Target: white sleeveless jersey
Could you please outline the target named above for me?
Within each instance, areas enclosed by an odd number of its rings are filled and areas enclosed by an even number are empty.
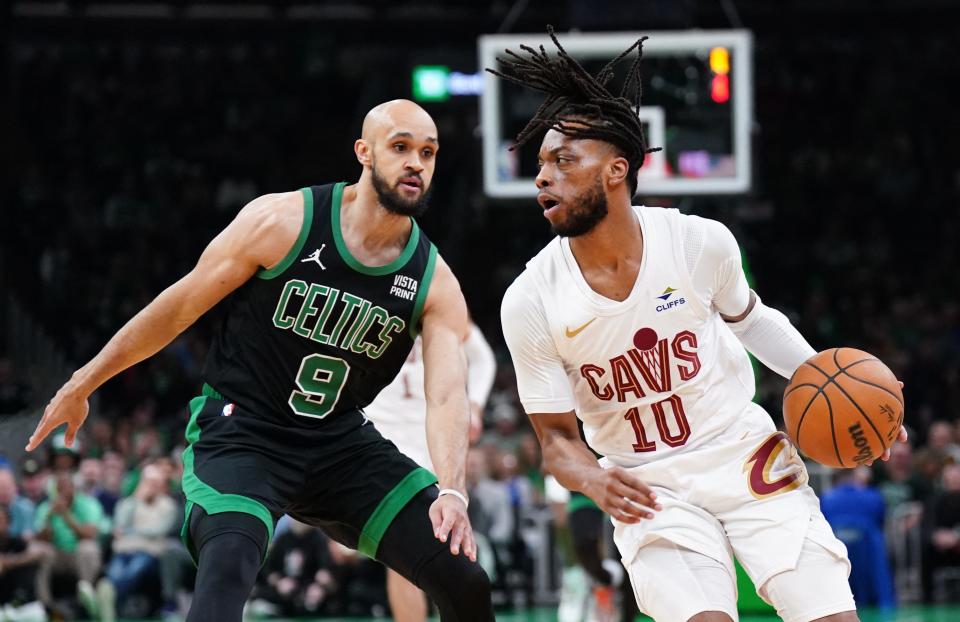
[[[763,410],[751,403],[755,388],[752,369],[746,352],[712,305],[711,291],[695,291],[683,245],[683,219],[692,218],[672,209],[635,207],[643,236],[643,258],[632,293],[621,303],[596,294],[584,279],[566,239],[558,237],[533,258],[505,295],[503,313],[504,332],[516,365],[521,399],[528,413],[574,411],[582,421],[587,444],[611,463],[630,468],[704,446],[739,418],[756,418],[755,426],[773,431],[773,423]],[[550,358],[561,365],[566,384],[550,377]]]

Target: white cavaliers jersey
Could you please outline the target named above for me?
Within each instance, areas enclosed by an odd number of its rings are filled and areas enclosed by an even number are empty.
[[[531,261],[505,295],[502,312],[503,331],[516,366],[519,394],[528,414],[575,411],[582,421],[587,444],[603,456],[601,466],[623,465],[655,491],[662,509],[651,518],[628,524],[614,519],[614,540],[628,569],[647,544],[662,538],[723,562],[732,581],[734,553],[758,587],[777,574],[796,567],[805,539],[813,540],[846,564],[846,551],[823,517],[801,460],[786,434],[779,432],[763,409],[751,402],[755,383],[746,351],[721,318],[717,306],[736,316],[747,308],[750,297],[733,235],[718,223],[668,209],[635,207],[643,237],[643,258],[634,288],[622,303],[606,299],[589,288],[565,239],[555,239]]]
[[[635,207],[643,237],[643,257],[634,288],[624,301],[613,301],[594,292],[586,282],[565,238],[556,238],[531,261],[507,292],[504,302],[504,331],[516,363],[521,399],[528,413],[574,411],[582,421],[587,444],[611,463],[627,467],[637,466],[706,445],[735,420],[755,416],[760,427],[775,429],[765,412],[751,403],[755,388],[752,369],[746,352],[712,305],[711,292],[695,291],[683,245],[683,219],[695,218],[672,209]],[[526,377],[530,374],[548,374],[548,366],[529,359],[511,336],[518,331],[539,331],[548,333],[534,346],[561,363],[567,383]],[[519,338],[527,345],[537,340],[528,336]]]

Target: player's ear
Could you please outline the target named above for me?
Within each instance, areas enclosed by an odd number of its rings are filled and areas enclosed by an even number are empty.
[[[619,156],[611,159],[606,170],[606,181],[608,186],[612,188],[618,187],[627,181],[627,175],[629,171],[629,164],[624,157]]]
[[[362,138],[355,141],[354,149],[358,162],[365,167],[370,166],[372,154],[372,145]]]

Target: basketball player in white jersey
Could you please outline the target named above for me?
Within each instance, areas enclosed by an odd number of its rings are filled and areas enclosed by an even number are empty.
[[[417,338],[411,351],[395,379],[379,393],[376,399],[363,410],[365,414],[385,438],[393,442],[403,453],[428,470],[433,471],[433,464],[429,455],[426,433],[426,397],[424,389],[424,369],[421,338]],[[471,323],[471,330],[462,347],[467,363],[467,392],[471,408],[471,443],[478,438],[482,425],[482,412],[492,387],[496,370],[495,355],[478,327]],[[396,622],[424,622],[427,618],[427,605],[425,596],[421,590],[391,569],[387,569],[387,588],[390,607]]]
[[[848,582],[849,564],[845,548],[826,523],[798,452],[762,409],[752,402],[754,379],[745,349],[785,378],[815,352],[782,314],[764,305],[745,281],[737,242],[721,223],[665,209],[631,206],[639,168],[648,150],[636,112],[639,105],[639,57],[619,97],[605,89],[614,63],[642,43],[642,39],[593,78],[568,56],[554,36],[558,58],[526,47],[527,56],[511,55],[497,75],[547,93],[547,100],[517,140],[523,142],[540,126],[548,129],[539,150],[538,201],[558,237],[532,259],[506,293],[502,307],[503,331],[516,368],[520,396],[541,442],[546,469],[566,487],[585,493],[614,518],[616,542],[641,610],[660,622],[727,622],[737,620],[734,554],[749,574],[759,593],[788,622],[853,622],[858,620]],[[581,418],[587,445],[579,436],[575,418]],[[599,463],[587,446],[604,456]]]

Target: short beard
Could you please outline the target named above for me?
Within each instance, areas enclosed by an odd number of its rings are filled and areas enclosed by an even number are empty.
[[[402,216],[419,217],[427,210],[432,188],[428,187],[422,191],[419,197],[412,201],[404,199],[400,194],[396,187],[399,183],[391,187],[385,178],[379,175],[374,164],[371,168],[373,187],[377,195],[379,203],[389,212]]]
[[[588,233],[594,229],[596,225],[604,219],[609,211],[602,183],[598,181],[595,185],[574,198],[567,206],[567,216],[564,221],[552,226],[554,234],[563,237],[577,237]]]

